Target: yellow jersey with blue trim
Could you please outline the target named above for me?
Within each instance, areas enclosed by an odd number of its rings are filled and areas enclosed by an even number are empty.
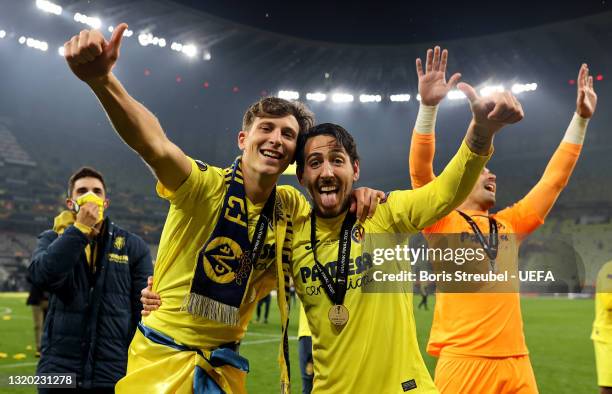
[[[334,325],[327,316],[333,304],[326,293],[311,248],[311,211],[303,211],[294,217],[291,267],[290,267],[297,293],[301,299],[312,335],[314,371],[313,393],[434,393],[438,392],[426,367],[418,345],[413,308],[413,296],[411,290],[400,292],[370,292],[364,290],[373,279],[373,254],[368,237],[378,235],[408,237],[440,219],[461,203],[471,190],[489,157],[476,155],[464,143],[443,172],[435,181],[420,189],[391,192],[378,206],[375,215],[363,223],[356,223],[351,230],[351,242],[346,294],[343,303],[348,310],[348,321],[341,327]],[[341,227],[346,214],[333,218],[316,218],[316,258],[335,281]]]
[[[275,262],[276,251],[274,227],[270,224],[259,258],[253,268],[249,285],[243,302],[239,309],[239,325],[233,326],[190,314],[182,308],[185,297],[189,294],[200,250],[205,245],[217,222],[227,189],[226,178],[232,175],[229,171],[190,159],[192,167],[191,172],[186,180],[174,193],[158,182],[156,189],[159,196],[169,201],[170,205],[162,233],[158,251],[157,261],[154,268],[154,281],[153,290],[160,295],[162,302],[160,308],[142,320],[144,324],[171,337],[177,342],[194,348],[205,349],[213,349],[222,344],[240,341],[244,335],[257,302],[277,286],[277,268]],[[276,197],[277,212],[289,219],[296,205],[309,205],[304,196],[291,186],[278,186]],[[247,199],[248,233],[251,240],[253,236],[258,219],[265,203],[254,204]]]

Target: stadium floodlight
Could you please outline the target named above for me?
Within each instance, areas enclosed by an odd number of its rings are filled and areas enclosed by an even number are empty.
[[[332,101],[336,103],[347,103],[355,101],[353,95],[345,93],[336,93],[332,94]]]
[[[327,99],[327,95],[323,93],[319,92],[316,92],[312,93],[307,93],[306,95],[306,99],[310,101],[314,101],[321,102],[326,100]]]
[[[142,33],[138,35],[138,40],[140,44],[140,45],[144,46],[153,45],[161,47],[165,47],[166,43],[165,39],[154,36],[150,33]]]
[[[6,31],[4,30],[0,30],[0,39],[5,38],[6,36]]]
[[[50,13],[57,15],[61,15],[62,11],[62,7],[49,1],[45,0],[36,0],[36,7],[45,12]]]
[[[284,90],[280,90],[278,93],[277,97],[287,100],[298,100],[300,96],[298,91],[294,91]]]
[[[409,101],[411,97],[410,94],[393,94],[395,95],[390,95],[390,101],[395,102],[407,102]]]
[[[58,54],[63,57],[65,55],[65,51],[64,46],[60,46],[58,49]]]
[[[466,96],[462,91],[455,89],[448,92],[447,97],[451,100],[455,100],[462,99],[466,98]]]
[[[145,46],[145,47],[152,43],[153,38],[151,34],[146,33],[142,33],[138,35],[138,41],[141,46]]]
[[[483,96],[488,96],[495,92],[504,92],[505,90],[504,86],[502,85],[494,85],[490,86],[485,86],[484,88],[480,89],[480,95]]]
[[[173,42],[171,45],[171,49],[178,52],[182,52],[184,54],[189,57],[194,57],[197,55],[198,51],[197,47],[195,45],[191,44],[182,44],[177,42]],[[165,45],[165,41],[164,39],[164,43]]]
[[[23,45],[25,43],[26,46],[31,48],[36,49],[43,51],[47,51],[48,49],[48,44],[47,42],[35,39],[34,38],[21,36],[19,39],[19,43]]]
[[[197,53],[197,48],[195,45],[191,44],[186,44],[188,45],[183,45],[181,51],[183,53],[189,57],[195,57]]]
[[[90,17],[84,14],[83,14],[76,12],[73,19],[77,22],[85,24],[95,29],[100,29],[102,25],[102,21],[99,18],[95,17]]]
[[[537,83],[534,83],[524,84],[517,83],[513,85],[511,89],[514,94],[519,94],[524,92],[535,91],[537,88]]]
[[[203,60],[208,61],[210,61],[212,58],[211,52],[209,51],[204,51],[203,56]]]
[[[364,103],[375,102],[380,102],[382,99],[381,95],[377,95],[361,94],[359,97],[360,102]]]

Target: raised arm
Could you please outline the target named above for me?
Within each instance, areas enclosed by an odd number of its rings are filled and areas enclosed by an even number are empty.
[[[127,28],[127,24],[123,23],[115,28],[110,40],[106,41],[102,33],[96,30],[84,30],[64,44],[65,57],[72,72],[80,79],[88,84],[101,103],[115,129],[125,143],[138,153],[153,170],[157,178],[168,190],[175,191],[191,173],[191,163],[181,149],[168,139],[156,117],[140,103],[130,96],[117,78],[113,75],[112,70],[119,56],[123,33]]]
[[[473,116],[463,143],[458,152],[438,177],[426,185],[418,189],[395,192],[388,196],[394,218],[393,223],[399,226],[400,231],[420,230],[434,223],[445,216],[462,203],[471,191],[492,151],[492,143],[494,135],[505,125],[518,122],[524,117],[522,107],[510,92],[496,93],[487,97],[479,97],[471,86],[462,82],[458,86],[469,100]]]
[[[425,73],[423,71],[421,58],[416,58],[416,67],[418,79],[418,88],[421,99],[419,109],[411,141],[409,164],[412,187],[418,188],[432,181],[435,177],[433,170],[433,161],[435,150],[435,127],[437,112],[439,104],[460,79],[461,74],[455,73],[446,81],[446,73],[448,54],[446,49],[440,51],[440,46],[427,50]]]
[[[597,103],[597,96],[593,87],[593,78],[589,74],[588,66],[584,63],[580,69],[577,81],[578,86],[577,93],[576,110],[563,138],[559,146],[550,160],[540,180],[531,190],[517,205],[523,206],[525,211],[534,211],[541,223],[546,217],[569,180],[580,154],[585,136],[588,123],[595,111]]]

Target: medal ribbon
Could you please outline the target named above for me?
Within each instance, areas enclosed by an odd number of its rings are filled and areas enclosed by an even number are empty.
[[[490,260],[491,271],[496,272],[495,262],[498,252],[498,246],[499,242],[498,233],[498,225],[495,219],[489,216],[487,217],[489,221],[489,242],[485,239],[484,235],[477,224],[470,216],[461,211],[457,210],[457,211],[468,223],[477,237],[479,242],[485,251]]]
[[[343,221],[340,234],[336,272],[336,282],[335,284],[330,274],[322,264],[318,261],[316,251],[316,215],[313,209],[311,217],[311,246],[316,266],[318,270],[324,286],[323,289],[331,301],[336,305],[342,305],[347,291],[348,267],[350,258],[351,238],[351,233],[353,226],[356,221],[356,215],[348,211]]]

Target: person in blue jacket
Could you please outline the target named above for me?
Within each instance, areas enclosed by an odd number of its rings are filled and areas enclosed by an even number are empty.
[[[33,284],[50,293],[49,309],[45,322],[40,360],[37,369],[37,374],[51,373],[76,374],[76,391],[103,393],[113,393],[116,382],[125,375],[127,363],[127,351],[141,316],[140,291],[147,286],[147,278],[153,271],[149,248],[141,238],[115,225],[103,212],[109,206],[104,179],[101,174],[93,168],[83,167],[70,177],[68,190],[67,209],[55,218],[53,229],[40,233],[29,269],[29,273]],[[39,388],[39,392],[44,393],[48,390]]]

